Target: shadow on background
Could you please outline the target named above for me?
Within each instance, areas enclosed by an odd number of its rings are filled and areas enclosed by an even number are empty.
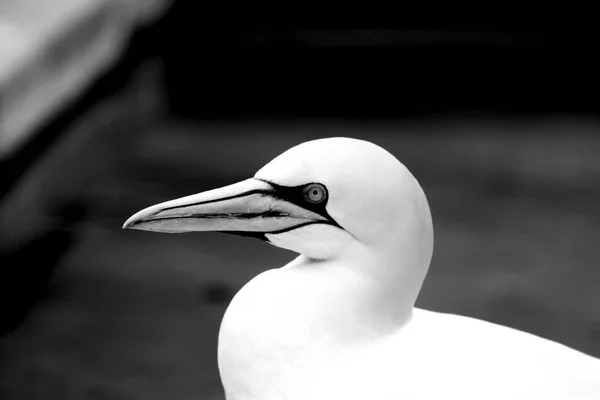
[[[600,168],[597,114],[591,97],[582,95],[594,77],[594,63],[588,61],[590,32],[494,29],[456,29],[415,24],[337,26],[321,23],[277,27],[251,13],[239,21],[196,9],[193,2],[179,1],[159,24],[137,34],[122,61],[75,105],[38,133],[36,141],[3,163],[0,208],[2,315],[0,390],[2,398],[222,398],[216,363],[217,328],[228,301],[241,286],[260,271],[283,264],[294,255],[253,240],[217,234],[163,235],[120,230],[123,221],[136,211],[151,204],[244,179],[282,151],[305,140],[331,135],[369,139],[391,151],[413,171],[429,196],[436,232],[436,251],[418,306],[440,311],[466,314],[522,329],[600,356],[600,346],[598,220]]]

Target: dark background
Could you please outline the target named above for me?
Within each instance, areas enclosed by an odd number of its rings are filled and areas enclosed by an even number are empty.
[[[216,341],[220,319],[232,295],[258,272],[289,261],[294,255],[253,240],[217,234],[163,235],[119,229],[128,216],[148,205],[244,179],[282,151],[305,140],[333,135],[369,139],[394,153],[417,176],[430,200],[437,239],[433,263],[417,305],[424,308],[468,315],[507,325],[555,340],[600,357],[600,279],[599,260],[600,148],[597,94],[596,32],[593,28],[504,24],[467,27],[407,17],[388,22],[336,23],[315,18],[275,22],[265,11],[256,9],[223,10],[178,0],[161,21],[137,32],[120,62],[84,95],[43,127],[30,144],[2,163],[0,195],[0,283],[2,306],[2,336],[0,340],[0,393],[4,399],[222,398],[216,363]]]

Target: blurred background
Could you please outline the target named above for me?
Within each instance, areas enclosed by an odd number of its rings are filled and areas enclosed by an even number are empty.
[[[371,140],[395,154],[418,177],[431,203],[436,237],[435,255],[417,306],[433,310],[468,315],[527,331],[600,357],[600,151],[595,28],[506,23],[465,27],[457,23],[437,23],[408,14],[387,21],[344,23],[312,16],[296,21],[272,18],[268,10],[211,6],[188,0],[0,0],[0,399],[223,399],[216,359],[218,325],[230,299],[242,285],[263,270],[284,264],[295,255],[257,241],[221,234],[166,235],[120,230],[124,220],[148,205],[244,179],[285,149],[314,137],[347,136]]]

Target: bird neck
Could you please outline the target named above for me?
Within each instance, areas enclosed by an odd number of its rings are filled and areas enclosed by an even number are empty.
[[[269,391],[293,387],[291,380],[298,382],[315,374],[314,367],[335,358],[335,353],[343,354],[349,350],[353,351],[399,330],[411,317],[416,294],[395,282],[388,282],[391,275],[364,274],[347,263],[351,260],[341,259],[319,261],[300,256],[285,267],[263,273],[247,284],[233,299],[223,320],[219,337],[219,367],[223,383],[229,399],[243,399],[266,398]],[[356,254],[353,262],[357,263],[370,257],[371,262],[389,262],[384,258],[375,259],[367,253]],[[390,265],[377,265],[389,271],[396,270]]]

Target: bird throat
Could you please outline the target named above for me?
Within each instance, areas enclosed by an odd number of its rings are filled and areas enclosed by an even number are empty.
[[[266,398],[271,389],[295,387],[291,381],[298,382],[317,373],[315,365],[323,367],[337,359],[337,354],[347,354],[349,349],[357,349],[399,329],[404,322],[387,317],[384,313],[373,312],[369,307],[376,307],[375,299],[370,299],[366,289],[360,287],[365,283],[349,269],[337,269],[324,261],[314,265],[301,257],[282,268],[265,272],[255,278],[242,288],[232,301],[223,319],[219,336],[219,368],[222,380],[229,399],[243,399]],[[246,393],[240,398],[237,393]]]

